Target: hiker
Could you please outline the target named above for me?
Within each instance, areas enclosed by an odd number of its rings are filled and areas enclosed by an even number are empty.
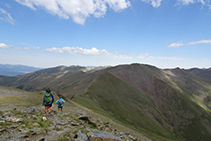
[[[51,114],[51,108],[54,101],[54,97],[53,94],[52,94],[50,89],[48,89],[43,97],[43,104],[45,107],[45,114],[48,115],[46,114]]]
[[[56,103],[58,106],[58,111],[62,110],[61,111],[62,113],[63,109],[63,105],[65,102],[62,98],[62,96],[60,94],[58,101],[57,99]]]

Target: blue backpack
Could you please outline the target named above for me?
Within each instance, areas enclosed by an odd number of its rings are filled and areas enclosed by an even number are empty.
[[[60,107],[63,103],[62,99],[59,99],[58,104]]]

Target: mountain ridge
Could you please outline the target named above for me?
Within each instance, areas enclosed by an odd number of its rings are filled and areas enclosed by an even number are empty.
[[[132,64],[128,65],[122,65],[110,67],[87,73],[76,67],[74,71],[58,71],[61,69],[55,68],[50,68],[55,70],[39,73],[35,72],[23,76],[7,77],[0,77],[0,85],[10,86],[32,91],[44,90],[44,89],[49,88],[78,103],[89,108],[90,109],[115,119],[125,125],[147,135],[151,134],[172,140],[200,140],[203,134],[203,140],[208,140],[211,136],[211,109],[211,82],[209,78],[206,78],[197,74],[193,71],[178,68],[172,69],[160,69],[154,66],[142,64]],[[146,104],[147,105],[141,105],[143,99],[147,98],[148,97],[153,101]],[[144,97],[138,99],[143,93]],[[121,105],[125,101],[127,105]],[[142,120],[138,122],[137,117]],[[199,72],[202,74],[203,70]]]

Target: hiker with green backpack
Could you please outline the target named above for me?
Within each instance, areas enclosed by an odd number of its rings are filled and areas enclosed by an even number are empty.
[[[53,94],[52,94],[50,89],[48,89],[43,97],[43,104],[45,107],[45,113],[46,115],[51,113],[51,108],[54,101],[54,97]]]

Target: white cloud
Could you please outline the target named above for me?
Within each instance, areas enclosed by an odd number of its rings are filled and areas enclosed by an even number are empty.
[[[7,3],[5,3],[4,6],[8,8],[11,8],[9,4]]]
[[[30,50],[30,48],[28,47],[17,47],[13,45],[7,45],[4,43],[0,43],[0,49],[9,49],[22,50]]]
[[[15,24],[15,21],[10,14],[11,13],[9,13],[3,9],[1,7],[0,9],[0,20],[2,20],[8,22],[13,25]]]
[[[156,8],[157,8],[161,5],[161,1],[163,0],[141,0],[144,2],[151,3],[152,6]]]
[[[17,50],[21,50],[23,48],[19,47],[14,47],[13,49]]]
[[[25,47],[21,49],[25,50],[30,50],[30,48],[28,47]]]
[[[149,57],[149,54],[147,53],[145,54],[141,54],[136,57],[140,59],[141,59]]]
[[[185,45],[189,45],[202,44],[206,44],[204,43],[208,44],[211,43],[211,40],[202,40],[194,42],[190,42],[186,44],[185,44],[181,42],[173,43],[168,46],[170,48],[175,48]]]
[[[137,56],[137,58],[142,59],[159,59],[172,60],[184,60],[184,58],[173,57],[169,57],[157,56],[151,56],[147,53],[145,54],[141,54]]]
[[[178,0],[178,2],[184,5],[192,4],[196,1],[194,0]]]
[[[204,0],[206,1],[202,0],[178,0],[178,4],[185,5],[193,4],[196,3],[200,3],[204,5],[209,5],[210,1],[211,0]]]
[[[78,47],[68,47],[58,48],[52,47],[54,48],[47,49],[45,50],[53,53],[68,53],[76,55],[105,55],[110,54],[105,50],[99,50],[95,48],[89,49],[85,49]]]
[[[157,56],[149,56],[149,58],[155,59],[159,59],[172,60],[184,60],[184,58],[173,57],[169,57]]]
[[[205,44],[211,43],[211,40],[200,40],[202,41],[191,42],[186,45],[191,45],[200,44],[207,43]]]
[[[30,50],[30,48],[26,47],[13,47],[13,49],[18,50]]]
[[[184,45],[184,43],[180,42],[176,42],[178,43],[173,43],[168,46],[170,48],[176,48]]]
[[[9,46],[4,43],[0,43],[0,49],[7,49],[11,47],[12,46]]]
[[[40,50],[40,47],[34,47],[34,50]]]
[[[71,16],[75,23],[82,24],[84,24],[87,17],[91,16],[89,15],[94,15],[94,16],[99,18],[104,16],[107,10],[108,4],[110,8],[111,8],[115,11],[120,11],[130,6],[130,1],[128,0],[17,0],[15,1],[34,10],[36,10],[38,8],[43,8],[48,12],[53,15],[56,15],[64,19],[69,19]]]
[[[124,55],[120,55],[116,53],[117,54],[110,53],[104,49],[102,50],[98,50],[98,49],[93,47],[92,49],[85,49],[78,47],[69,47],[57,48],[53,47],[53,48],[46,49],[46,51],[53,53],[68,53],[74,55],[87,55],[98,56],[111,57],[117,59],[132,59],[132,57],[130,56]]]
[[[121,10],[126,8],[130,6],[130,1],[128,0],[124,1],[126,0],[104,0],[105,2],[109,4],[110,8],[111,8],[115,11],[121,11]]]

